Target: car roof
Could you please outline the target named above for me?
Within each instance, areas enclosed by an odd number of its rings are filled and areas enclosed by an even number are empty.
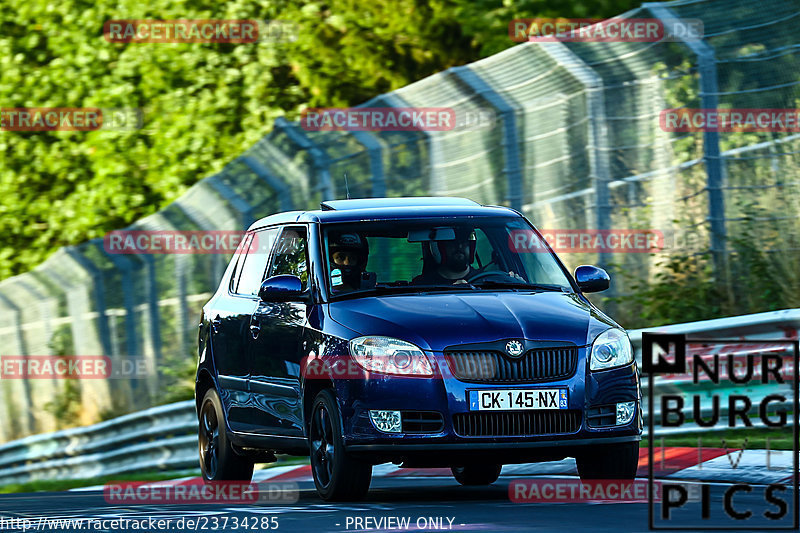
[[[425,207],[448,206],[481,206],[476,202],[470,199],[455,197],[411,197],[389,198],[366,198],[324,201],[320,204],[321,210],[325,211],[334,210],[343,210],[373,208],[404,207]]]
[[[466,198],[444,197],[407,197],[403,198],[371,198],[323,201],[320,210],[294,211],[275,214],[261,219],[250,226],[250,230],[277,224],[311,222],[327,223],[340,222],[351,222],[369,220],[450,217],[522,216],[516,211],[507,207],[482,205]]]

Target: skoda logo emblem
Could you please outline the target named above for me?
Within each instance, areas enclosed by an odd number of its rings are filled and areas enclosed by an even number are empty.
[[[523,346],[521,342],[517,340],[512,340],[507,342],[505,348],[508,355],[515,358],[521,356],[523,352]]]

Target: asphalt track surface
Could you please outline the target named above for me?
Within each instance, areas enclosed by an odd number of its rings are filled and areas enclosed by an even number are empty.
[[[87,522],[82,529],[62,523],[57,529],[52,523],[42,524],[43,519],[83,518],[96,520],[131,519],[170,519],[177,524],[176,520],[193,518],[198,521],[193,529],[172,527],[171,531],[269,531],[275,527],[263,527],[274,516],[278,531],[296,532],[391,531],[610,531],[649,531],[648,505],[644,503],[514,503],[509,498],[509,484],[517,477],[503,476],[494,485],[487,487],[463,487],[447,477],[423,478],[398,477],[374,479],[367,500],[357,503],[324,503],[318,498],[311,482],[299,481],[299,498],[296,503],[284,504],[117,505],[106,503],[101,490],[5,495],[0,497],[0,528],[3,532],[30,531],[162,531],[143,525],[143,529],[102,527],[100,522]],[[776,522],[765,521],[760,515],[765,510],[775,509],[764,502],[763,487],[753,486],[753,492],[738,494],[735,499],[737,510],[753,510],[754,520],[733,521],[725,515],[723,508],[723,492],[729,485],[712,485],[710,505],[711,517],[707,520],[700,520],[701,506],[699,501],[689,502],[675,514],[670,522],[658,522],[657,527],[681,527],[685,528],[716,527],[725,530],[763,530],[768,527],[792,528],[792,491],[784,494],[790,510],[785,518]],[[409,518],[408,526],[402,527],[390,522],[377,522],[382,517]],[[29,529],[22,528],[19,519],[30,519]],[[372,520],[357,524],[357,518]],[[233,528],[235,518],[240,526]]]

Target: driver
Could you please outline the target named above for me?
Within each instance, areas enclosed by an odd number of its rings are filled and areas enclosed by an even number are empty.
[[[423,269],[423,273],[413,279],[413,283],[418,284],[435,285],[461,283],[467,283],[464,281],[478,272],[471,265],[475,258],[476,238],[474,230],[456,230],[455,240],[443,241],[431,241],[423,242],[423,246],[428,248],[425,256],[429,257]]]
[[[335,292],[351,291],[360,288],[362,275],[365,272],[369,253],[369,249],[367,241],[357,233],[343,233],[333,238],[329,245],[329,255],[331,262],[331,285]]]

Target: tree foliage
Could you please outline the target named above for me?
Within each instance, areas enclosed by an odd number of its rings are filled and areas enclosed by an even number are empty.
[[[200,179],[214,173],[268,132],[277,116],[296,118],[304,107],[354,105],[447,68],[473,61],[513,45],[506,32],[510,18],[540,16],[601,17],[617,14],[637,3],[630,0],[591,0],[568,7],[555,0],[500,1],[496,0],[388,0],[319,2],[236,0],[224,3],[207,0],[97,1],[79,0],[8,0],[0,13],[0,105],[4,107],[81,107],[142,108],[145,127],[133,132],[0,132],[0,279],[32,268],[61,246],[101,236],[164,207]],[[293,42],[262,42],[251,44],[174,44],[112,43],[103,38],[103,23],[112,19],[248,19],[293,21],[299,25],[298,39]]]

